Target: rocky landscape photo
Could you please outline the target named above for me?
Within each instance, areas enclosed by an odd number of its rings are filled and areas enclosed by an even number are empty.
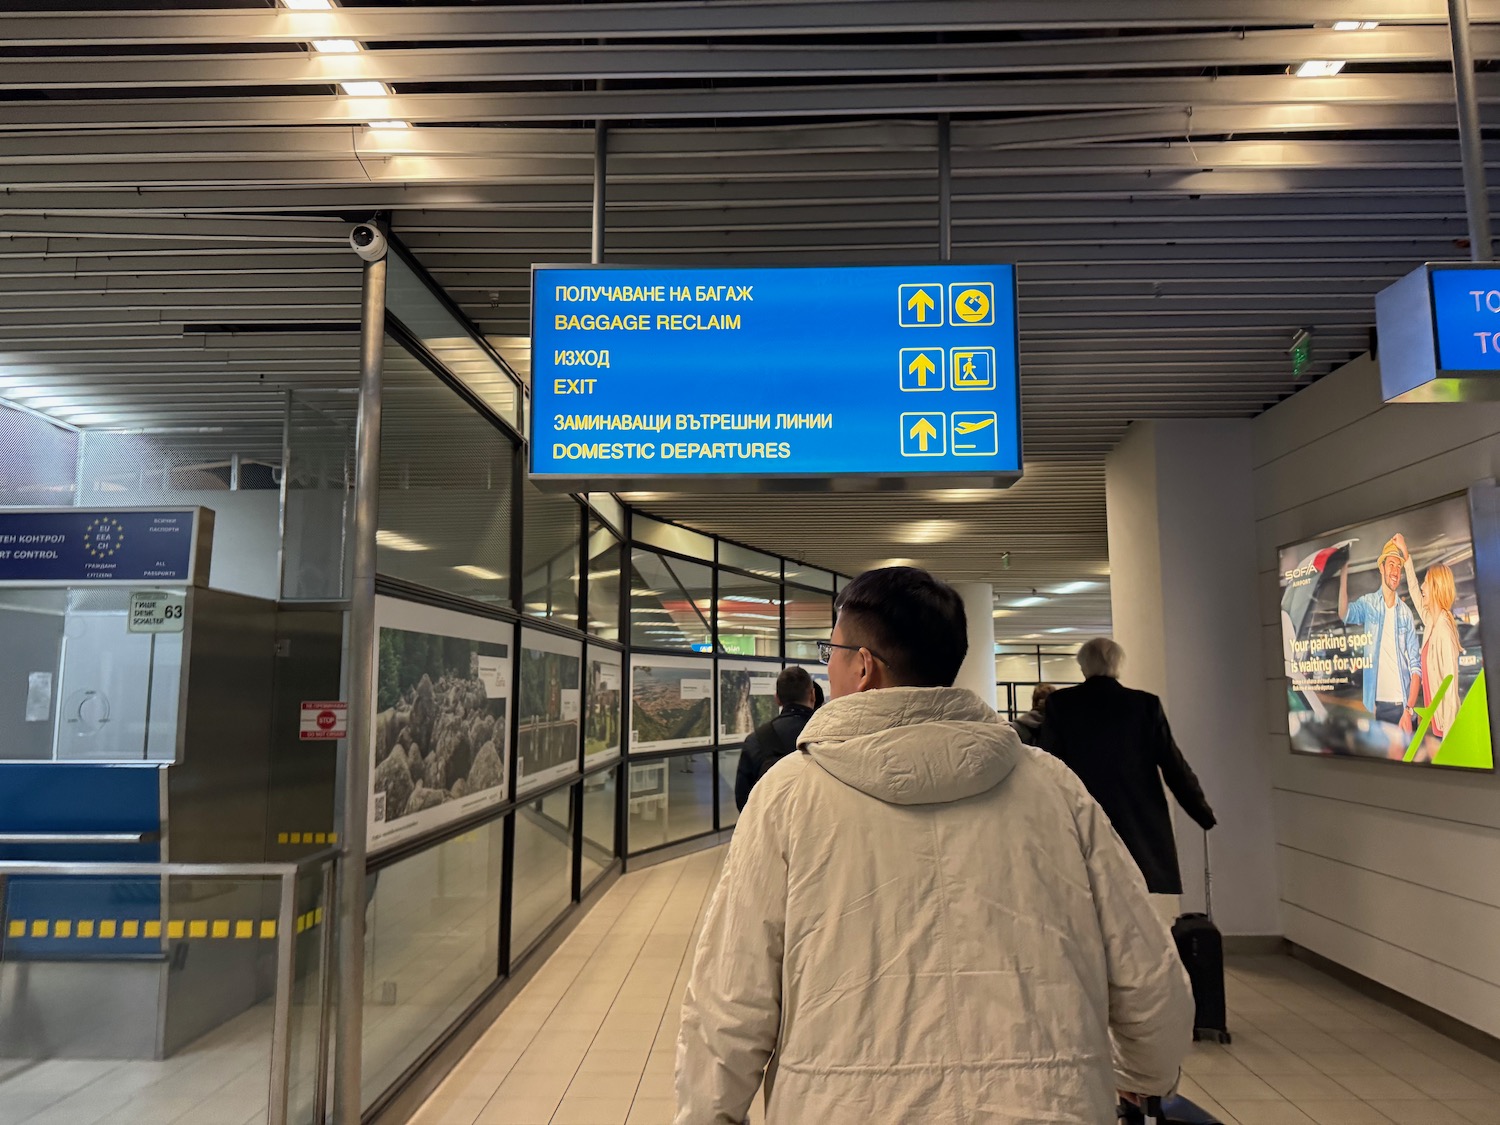
[[[712,667],[706,662],[700,666],[662,663],[635,664],[632,669],[631,712],[632,752],[697,744],[708,745],[713,743],[712,718]]]
[[[772,666],[761,668],[729,668],[721,666],[719,672],[719,697],[721,738],[740,740],[777,715],[779,710],[775,701],[774,687],[779,668]]]
[[[482,661],[506,659],[508,645],[392,628],[380,629],[377,710],[374,731],[374,822],[388,824],[455,800],[493,790],[503,799],[507,756],[507,699],[489,696],[481,676]]]

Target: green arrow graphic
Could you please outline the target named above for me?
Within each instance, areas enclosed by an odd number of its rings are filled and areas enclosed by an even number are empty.
[[[1449,675],[1443,680],[1430,706],[1413,708],[1421,721],[1412,738],[1403,760],[1407,762],[1412,762],[1430,727],[1435,713],[1453,681],[1453,676]]]

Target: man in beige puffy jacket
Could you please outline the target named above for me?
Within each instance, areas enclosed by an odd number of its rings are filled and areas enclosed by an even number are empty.
[[[764,1079],[767,1125],[1103,1125],[1114,1120],[1117,1091],[1146,1095],[1170,1092],[1191,1039],[1193,1007],[1188,980],[1136,866],[1098,805],[1062,762],[1028,747],[973,693],[951,687],[966,650],[965,613],[956,592],[922,570],[892,567],[861,575],[840,594],[834,637],[821,645],[833,691],[789,754],[760,781],[743,813],[704,926],[685,1000],[676,1069],[677,1125],[739,1125]]]

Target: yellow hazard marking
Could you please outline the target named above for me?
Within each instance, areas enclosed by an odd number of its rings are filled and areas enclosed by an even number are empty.
[[[260,938],[268,941],[278,936],[276,919],[174,919],[165,921],[132,919],[8,919],[5,928],[6,936],[13,939],[35,938],[128,940],[140,938],[157,941],[165,934],[169,940],[196,939],[241,940]],[[295,917],[296,931],[301,933],[323,924],[324,908],[318,907]]]
[[[276,836],[276,844],[283,845],[335,844],[339,841],[337,832],[322,831],[314,832],[310,831],[300,832],[278,832]]]

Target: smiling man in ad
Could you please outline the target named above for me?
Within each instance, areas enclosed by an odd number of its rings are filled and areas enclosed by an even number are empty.
[[[1475,769],[1493,769],[1480,637],[1474,555],[1466,500],[1455,497],[1286,548],[1281,553],[1281,619],[1292,750],[1304,753],[1357,756]]]

